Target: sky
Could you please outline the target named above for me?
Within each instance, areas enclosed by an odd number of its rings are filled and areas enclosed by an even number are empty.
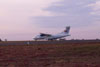
[[[61,32],[65,29],[66,26],[71,26],[71,30],[70,32],[71,36],[66,39],[95,39],[100,38],[100,0],[0,0],[0,38],[4,40],[4,39],[8,39],[9,41],[14,40],[32,40],[33,37],[42,32],[44,33],[55,34]]]

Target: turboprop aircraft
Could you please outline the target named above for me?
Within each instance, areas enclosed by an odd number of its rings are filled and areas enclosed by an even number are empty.
[[[70,28],[70,26],[67,26],[65,30],[62,32],[54,35],[50,34],[41,33],[34,38],[35,41],[40,40],[54,40],[61,39],[65,37],[70,36],[69,34]]]

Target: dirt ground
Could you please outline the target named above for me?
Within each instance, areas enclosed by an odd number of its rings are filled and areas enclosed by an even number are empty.
[[[28,44],[25,45],[25,43],[21,45],[20,46],[18,42],[4,42],[0,43],[0,67],[100,67],[100,42],[64,42],[64,43],[62,42],[56,43],[57,42],[50,44],[50,41],[49,43],[45,42],[38,44],[34,43]],[[17,45],[14,45],[15,44]]]

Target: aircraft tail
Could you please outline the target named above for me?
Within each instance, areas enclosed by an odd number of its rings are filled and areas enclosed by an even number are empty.
[[[64,33],[69,33],[70,29],[70,25],[69,27],[68,25],[64,31]]]

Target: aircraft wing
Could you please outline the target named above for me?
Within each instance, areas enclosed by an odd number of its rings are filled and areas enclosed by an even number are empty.
[[[40,33],[40,36],[51,36],[51,34]]]

